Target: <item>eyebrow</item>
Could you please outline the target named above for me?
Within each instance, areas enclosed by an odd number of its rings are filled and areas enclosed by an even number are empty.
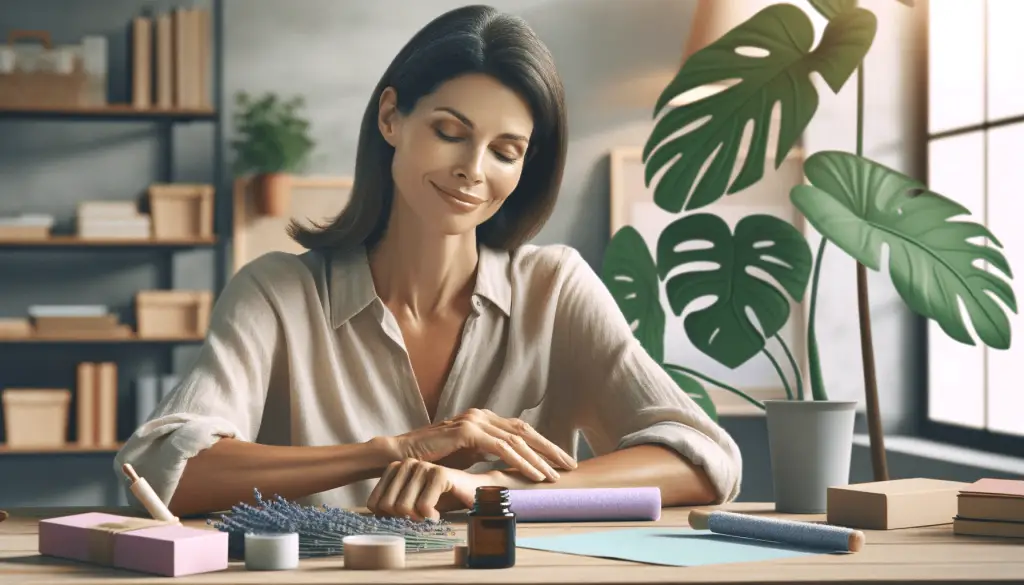
[[[462,113],[455,109],[450,107],[443,106],[435,108],[435,111],[442,111],[450,114],[460,120],[465,125],[471,129],[475,128],[475,126],[471,120]],[[528,138],[522,135],[511,133],[504,133],[499,136],[502,138],[525,142],[529,142]]]

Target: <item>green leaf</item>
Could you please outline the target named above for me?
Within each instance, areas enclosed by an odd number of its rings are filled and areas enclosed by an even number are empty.
[[[655,188],[654,199],[658,206],[672,213],[704,207],[726,195],[738,192],[760,181],[764,173],[772,113],[777,102],[782,106],[775,160],[777,169],[813,117],[819,99],[810,74],[817,71],[833,91],[838,92],[866,55],[876,33],[876,16],[859,7],[845,12],[829,22],[817,48],[810,50],[815,36],[811,20],[798,8],[787,3],[767,7],[713,43],[691,56],[657,101],[656,114],[673,98],[695,88],[737,80],[736,84],[719,92],[673,109],[658,121],[644,148],[645,178],[648,185],[662,168],[668,166]],[[745,161],[735,179],[730,183],[748,121],[754,126]],[[737,50],[753,47],[769,52],[767,56],[742,55]],[[712,159],[699,182],[696,175]]]
[[[654,261],[646,244],[637,230],[630,226],[626,226],[616,232],[611,240],[604,256],[601,277],[626,318],[634,328],[634,334],[647,352],[659,363],[663,360],[665,323],[666,317],[660,302],[659,281]]]
[[[790,303],[772,282],[757,275],[752,269],[758,269],[774,279],[795,300],[800,301],[806,289],[812,265],[810,248],[801,233],[787,222],[770,215],[749,215],[739,220],[734,235],[724,220],[713,214],[697,213],[676,220],[663,231],[658,243],[657,265],[663,279],[676,268],[689,268],[667,279],[666,290],[670,305],[675,314],[681,315],[692,302],[707,296],[716,297],[712,305],[691,312],[684,320],[684,329],[694,346],[723,365],[736,368],[759,353],[765,345],[765,339],[779,332],[790,316]],[[688,266],[693,263],[714,263],[713,267],[704,269]],[[753,311],[761,330],[747,317],[747,308]]]
[[[830,20],[834,18],[838,15],[857,6],[857,0],[809,0],[812,5],[821,15]]]
[[[975,344],[965,325],[958,302],[962,301],[981,341],[991,347],[1001,349],[1009,348],[1011,335],[1008,317],[995,299],[999,299],[1016,314],[1016,298],[1008,281],[1012,273],[998,240],[985,226],[966,220],[946,221],[953,217],[969,215],[969,210],[953,200],[932,191],[923,183],[868,159],[843,152],[818,152],[805,162],[805,172],[811,184],[796,186],[791,192],[791,200],[820,233],[859,262],[874,270],[879,270],[882,244],[888,246],[890,275],[897,291],[912,310],[937,322],[950,337],[965,344]],[[1006,279],[973,264],[980,259],[1006,275]],[[970,242],[971,238],[987,238],[992,245]]]
[[[680,388],[704,410],[709,416],[713,420],[717,421],[717,410],[706,389],[699,381],[677,370],[665,368],[665,370]]]
[[[907,6],[912,7],[914,7],[914,0],[897,0]]]

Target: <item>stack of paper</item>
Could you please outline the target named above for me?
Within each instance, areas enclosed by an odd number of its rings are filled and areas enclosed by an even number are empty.
[[[0,240],[36,240],[49,238],[54,221],[53,215],[37,214],[21,214],[10,216],[0,216]]]
[[[29,308],[29,314],[32,318],[36,337],[55,339],[93,339],[126,338],[132,336],[132,329],[127,325],[119,323],[118,315],[109,313],[108,307],[101,305],[35,305]]]
[[[77,215],[77,232],[79,237],[85,239],[150,239],[152,231],[150,216],[139,212],[135,203],[123,201],[87,201],[79,204]]]

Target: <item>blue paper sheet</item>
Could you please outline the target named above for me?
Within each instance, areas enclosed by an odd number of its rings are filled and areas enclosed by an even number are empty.
[[[695,530],[688,528],[638,528],[609,530],[538,537],[522,537],[517,540],[517,547],[588,556],[610,558],[653,564],[677,566],[694,566],[729,563],[763,561],[827,553],[819,549],[810,549],[758,540],[715,534],[707,530]]]

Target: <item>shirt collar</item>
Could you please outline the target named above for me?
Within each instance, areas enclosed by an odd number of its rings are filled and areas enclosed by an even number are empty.
[[[347,251],[334,252],[330,261],[330,288],[331,318],[333,327],[337,328],[371,305],[378,299],[373,282],[365,247],[359,246]],[[511,281],[509,252],[480,245],[478,253],[478,265],[477,278],[474,290],[474,308],[478,310],[477,298],[483,298],[499,309],[507,318],[511,314]]]

